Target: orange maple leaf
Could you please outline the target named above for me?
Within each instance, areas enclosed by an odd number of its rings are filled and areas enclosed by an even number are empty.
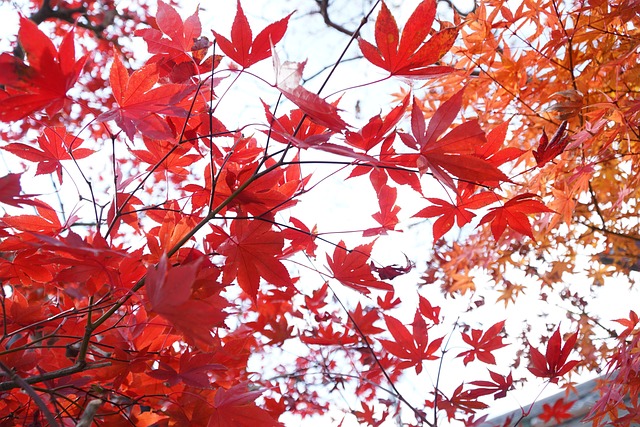
[[[479,225],[487,223],[491,223],[492,234],[496,240],[500,237],[508,226],[512,229],[533,239],[532,227],[526,214],[545,212],[554,212],[537,199],[537,195],[530,193],[526,193],[515,196],[502,206],[491,208],[489,212],[482,218]]]

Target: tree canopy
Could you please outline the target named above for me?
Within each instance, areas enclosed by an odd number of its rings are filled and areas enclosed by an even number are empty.
[[[305,59],[287,61],[281,46],[291,26],[304,24],[292,12],[261,28],[252,18],[249,2],[235,3],[235,18],[219,29],[202,26],[199,8],[182,16],[176,4],[137,2],[126,8],[110,0],[25,2],[12,50],[0,55],[0,135],[8,172],[0,180],[0,425],[104,426],[276,426],[315,415],[337,425],[486,425],[486,409],[518,390],[562,386],[567,396],[543,407],[540,422],[562,422],[573,410],[575,374],[602,374],[601,396],[586,418],[594,425],[630,426],[640,422],[638,396],[639,320],[633,306],[640,263],[639,197],[640,111],[640,5],[636,0],[526,1],[514,5],[502,0],[482,0],[470,13],[423,0],[400,23],[398,11],[383,1],[371,2],[354,32],[328,18],[335,4],[316,2],[328,31],[345,32],[344,45],[313,91],[305,78]],[[333,180],[357,189],[349,209],[358,229],[319,229],[316,195]],[[329,96],[324,86],[340,77],[346,57],[356,55],[360,67],[382,77],[372,80],[356,75],[354,85]],[[259,122],[239,115],[233,127],[225,117],[238,88],[260,86],[262,93],[244,92],[242,102],[265,112]],[[429,228],[430,241],[392,253],[385,249],[394,235]],[[359,92],[362,99],[380,100],[379,113],[364,117],[345,104],[342,95]],[[530,415],[531,405],[505,425],[517,425]],[[318,39],[308,55],[326,46]],[[131,46],[136,37],[147,51]],[[611,300],[626,309],[610,310]],[[358,203],[366,196],[374,205]]]

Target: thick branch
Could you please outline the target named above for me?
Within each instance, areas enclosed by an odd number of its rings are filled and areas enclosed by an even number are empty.
[[[48,19],[56,19],[71,23],[75,23],[75,19],[74,15],[87,13],[86,7],[82,6],[75,8],[70,8],[60,7],[53,9],[51,6],[50,0],[44,0],[40,9],[28,18],[37,24],[39,24]]]
[[[40,375],[36,375],[28,378],[20,379],[27,384],[34,384],[71,375],[84,371],[110,366],[112,362],[100,362],[91,364],[83,363],[77,363],[69,367],[45,373]],[[9,380],[11,381],[0,382],[0,391],[5,391],[20,387],[22,386],[15,379]]]
[[[324,21],[327,26],[337,30],[338,31],[349,36],[353,36],[354,32],[349,30],[342,26],[332,21],[329,15],[329,0],[315,0],[320,9],[320,13]]]
[[[98,399],[94,399],[89,402],[86,407],[79,421],[75,427],[90,427],[96,414],[98,410],[102,404],[102,401]]]
[[[18,374],[4,364],[5,363],[0,362],[0,368],[12,379],[11,382],[15,382],[16,386],[22,388],[33,400],[38,407],[42,412],[50,426],[53,427],[57,427],[58,425],[53,414],[49,410],[45,403],[25,379],[21,378]]]
[[[38,25],[43,22],[51,19],[66,22],[91,31],[99,39],[103,39],[103,32],[108,26],[112,25],[118,13],[116,9],[110,9],[103,12],[103,19],[101,23],[97,25],[92,24],[90,20],[86,17],[88,11],[85,6],[80,6],[75,8],[59,7],[52,8],[51,4],[51,0],[43,0],[41,7],[36,12],[29,16],[29,19]],[[20,44],[17,44],[13,51],[13,55],[18,58],[24,59],[25,53]],[[87,22],[77,22],[80,16],[85,18]]]

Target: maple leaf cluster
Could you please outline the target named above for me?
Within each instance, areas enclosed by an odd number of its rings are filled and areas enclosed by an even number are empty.
[[[421,0],[401,30],[390,7],[384,1],[373,4],[373,42],[354,36],[344,47],[358,44],[363,60],[401,86],[392,105],[361,121],[351,116],[341,97],[310,90],[303,76],[308,62],[281,61],[278,53],[294,20],[291,13],[255,32],[239,0],[230,32],[203,29],[199,8],[184,20],[174,5],[159,1],[154,15],[143,2],[137,12],[91,2],[34,2],[34,14],[20,17],[15,50],[0,54],[0,132],[12,172],[0,178],[0,281],[0,425],[126,425],[279,426],[285,413],[303,417],[343,412],[344,419],[375,426],[396,418],[407,425],[436,426],[444,421],[482,426],[481,412],[516,387],[538,379],[556,385],[576,369],[616,371],[589,417],[598,425],[608,416],[627,426],[638,420],[637,384],[638,315],[614,321],[626,328],[617,335],[589,311],[588,297],[568,283],[555,293],[565,274],[584,273],[602,285],[613,271],[631,274],[640,259],[637,214],[638,120],[638,16],[627,0],[610,9],[595,1],[581,9],[525,3],[513,10],[500,0],[488,0],[466,17],[456,13],[452,23],[437,19],[437,1]],[[535,292],[524,281],[539,282],[541,303],[559,297],[575,330],[563,339],[555,322],[547,324],[546,350],[534,342],[529,319],[521,336],[507,316],[496,322],[494,307],[515,305]],[[317,213],[302,209],[316,188],[334,180],[355,182],[374,205],[351,207],[363,226],[356,230],[326,230]],[[265,111],[263,122],[232,125],[225,115],[231,91],[248,79],[264,86],[264,94],[246,96]],[[418,283],[415,273],[424,256],[388,247],[389,237],[414,227],[426,227],[431,234],[419,251],[428,255],[423,284],[440,283],[442,295]],[[488,366],[489,379],[474,376],[460,384],[440,383],[447,369]],[[560,422],[571,417],[572,400],[544,404],[540,420]],[[520,40],[532,49],[515,54],[509,42],[526,22],[540,30]],[[142,61],[119,40],[140,36],[151,56]],[[427,386],[420,398],[402,393],[402,380]],[[258,65],[271,57],[275,77],[258,75]],[[603,328],[614,345],[595,346],[597,327]],[[579,272],[578,254],[592,254],[599,249]],[[497,359],[511,350],[514,362],[507,367]],[[367,97],[381,86],[363,82],[365,88]],[[50,174],[53,192],[38,184]],[[461,347],[457,354],[450,352],[454,337]],[[342,408],[335,395],[349,396]],[[573,89],[561,88],[561,74]],[[56,19],[56,28],[38,24]],[[477,283],[483,272],[490,285]],[[355,35],[368,24],[362,18]]]
[[[441,77],[440,82],[451,87],[466,83],[466,94],[474,94],[463,101],[463,109],[476,116],[481,128],[502,121],[511,121],[502,138],[509,145],[502,150],[523,149],[516,159],[518,174],[507,174],[519,188],[503,186],[507,202],[489,207],[479,221],[490,226],[471,231],[467,224],[476,219],[472,208],[484,202],[481,194],[457,187],[418,214],[434,220],[434,235],[443,236],[456,225],[470,231],[455,241],[440,242],[438,252],[428,265],[424,274],[426,283],[441,283],[443,290],[454,297],[468,290],[487,297],[482,304],[501,301],[518,311],[548,316],[550,306],[571,307],[546,324],[550,337],[545,349],[528,340],[532,321],[523,322],[520,344],[531,359],[525,365],[536,376],[555,382],[578,365],[589,371],[602,372],[604,362],[608,373],[602,380],[602,396],[587,420],[602,426],[607,416],[613,424],[628,426],[638,422],[634,385],[631,364],[638,358],[627,359],[637,330],[633,314],[622,320],[622,313],[637,312],[631,301],[636,301],[637,263],[640,254],[638,221],[626,219],[637,214],[638,153],[636,70],[638,29],[622,29],[622,22],[638,22],[637,5],[626,0],[573,7],[553,0],[510,7],[501,1],[488,1],[478,5],[468,26],[462,26],[454,63],[458,73]],[[537,244],[518,243],[488,244],[490,238],[515,230],[524,235],[532,231]],[[547,404],[545,422],[560,422],[571,409],[572,395],[560,402]],[[417,100],[433,115],[451,95],[432,91]],[[564,346],[556,325],[568,317],[577,336],[568,333]],[[550,209],[558,215],[546,215],[530,229],[529,212],[544,212]],[[482,287],[476,277],[491,277],[490,285]],[[613,280],[627,288],[612,293]],[[568,356],[572,348],[578,351],[580,363]],[[519,32],[524,28],[538,29],[526,35]],[[594,29],[590,24],[597,21],[604,24]],[[624,88],[615,82],[633,82]],[[514,152],[505,151],[498,156],[511,156]],[[402,90],[395,98],[400,99],[407,95]],[[615,322],[622,324],[622,333]]]

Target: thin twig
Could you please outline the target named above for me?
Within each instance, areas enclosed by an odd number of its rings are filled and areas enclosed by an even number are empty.
[[[369,351],[378,367],[388,382],[396,397],[398,399],[408,406],[413,412],[416,418],[427,424],[430,427],[434,427],[434,425],[428,421],[424,415],[408,401],[396,387],[392,379],[380,361],[366,335],[361,329],[349,311],[335,292],[330,285],[327,285],[329,289],[333,292],[335,298],[344,311],[355,328],[359,336],[362,338],[365,345]]]
[[[53,415],[49,410],[46,404],[29,384],[14,371],[8,367],[2,362],[0,362],[0,368],[10,377],[12,382],[13,382],[30,396],[41,411],[49,424],[50,427],[58,427],[58,423]]]

